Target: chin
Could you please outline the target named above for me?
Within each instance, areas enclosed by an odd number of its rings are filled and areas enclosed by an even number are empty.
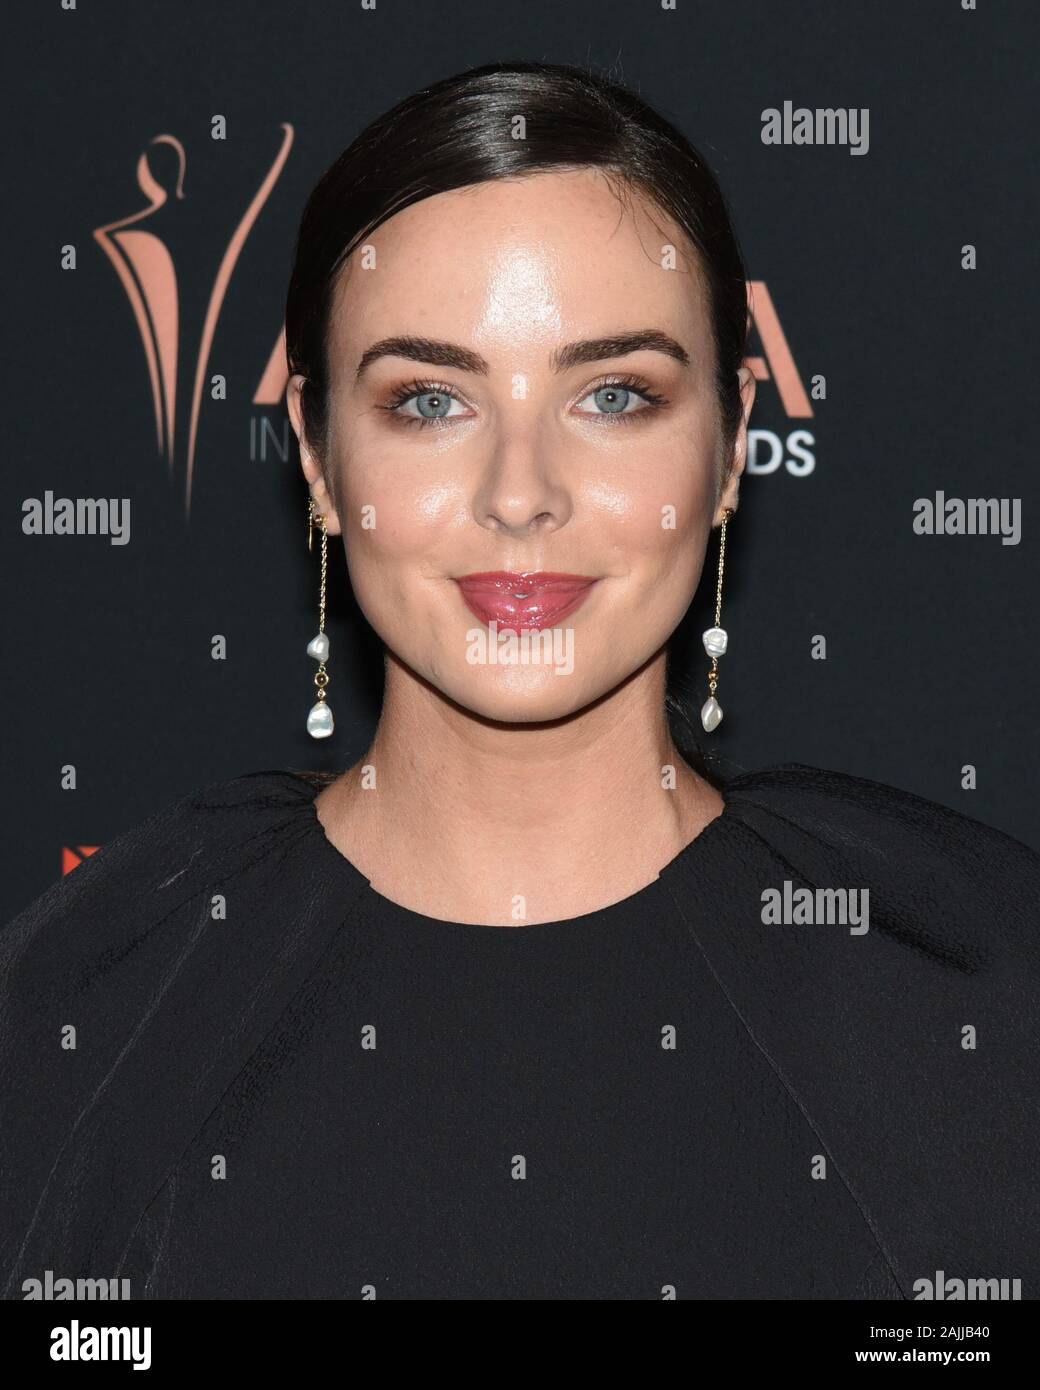
[[[451,688],[442,680],[441,689],[455,702],[478,716],[498,722],[524,724],[548,721],[569,717],[593,701],[600,690],[589,690],[587,676],[579,676],[576,670],[555,669],[551,666],[468,667]]]

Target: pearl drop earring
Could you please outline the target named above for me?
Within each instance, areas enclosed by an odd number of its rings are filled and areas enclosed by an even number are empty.
[[[327,702],[326,689],[329,679],[325,664],[328,658],[330,648],[329,639],[324,630],[325,620],[327,561],[327,526],[324,514],[316,514],[316,502],[311,497],[308,504],[308,552],[313,550],[313,530],[316,523],[321,525],[321,565],[318,633],[307,645],[307,654],[320,663],[313,680],[318,689],[317,700],[308,713],[306,724],[308,734],[317,739],[329,737],[334,731],[333,713]]]
[[[726,653],[728,646],[728,634],[721,626],[721,604],[727,524],[734,512],[734,508],[726,508],[724,514],[720,532],[715,614],[715,624],[701,635],[706,654],[713,660],[708,679],[709,697],[702,707],[701,714],[702,725],[706,732],[713,732],[723,719],[723,711],[716,698],[718,679],[718,658]]]

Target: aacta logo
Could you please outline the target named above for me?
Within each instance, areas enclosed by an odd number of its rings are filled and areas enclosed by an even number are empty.
[[[172,255],[160,236],[148,226],[172,195],[154,176],[145,150],[138,161],[135,177],[146,202],[138,211],[94,231],[94,236],[113,264],[135,316],[148,368],[159,452],[165,456],[171,477],[175,474],[182,337],[189,337],[181,326],[179,277]],[[292,126],[282,122],[282,142],[276,156],[241,219],[228,240],[213,282],[200,332],[187,346],[194,356],[190,378],[190,408],[185,456],[185,513],[189,515],[203,388],[217,325],[233,272],[249,235],[285,166],[294,139]],[[288,381],[283,328],[253,400],[255,404],[274,405],[282,398]],[[172,196],[183,200],[187,159],[183,145],[175,136],[162,134],[149,143],[170,145],[177,155],[178,173]]]
[[[202,399],[216,330],[234,270],[248,238],[285,167],[294,139],[293,126],[283,122],[281,144],[246,210],[230,234],[212,283],[201,327],[181,323],[181,279],[170,250],[151,224],[170,199],[185,200],[186,153],[182,142],[171,134],[156,135],[149,144],[170,146],[177,156],[177,177],[172,188],[165,188],[149,164],[147,148],[140,154],[135,179],[145,201],[135,212],[94,230],[93,235],[113,265],[137,323],[150,381],[158,452],[165,457],[170,477],[175,477],[178,460],[183,458],[185,515],[190,513]],[[774,381],[785,414],[791,419],[812,418],[813,410],[765,282],[748,282],[750,316],[763,346],[763,355],[745,359],[758,381]],[[814,468],[813,436],[805,430],[793,431],[785,441],[768,429],[749,431],[749,472],[772,473],[783,464],[790,473],[804,476]],[[283,326],[272,349],[253,396],[253,405],[268,409],[283,406],[288,377]],[[289,454],[288,423],[286,419],[281,444],[269,428],[262,437],[260,454],[263,458],[269,441],[283,461]],[[187,402],[187,442],[180,448],[181,400]],[[182,353],[187,357],[187,383],[181,382]],[[760,457],[763,445],[769,448],[769,459]]]

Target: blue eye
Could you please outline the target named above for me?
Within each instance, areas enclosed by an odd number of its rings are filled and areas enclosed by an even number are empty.
[[[416,416],[423,419],[444,419],[454,412],[450,409],[453,405],[461,407],[461,403],[456,397],[445,391],[432,389],[414,392],[398,401],[394,407],[402,414]],[[414,411],[406,408],[412,401],[417,406]]]
[[[622,413],[626,411],[630,403],[636,400],[635,395],[626,388],[607,387],[599,387],[591,396],[599,409],[606,413]]]
[[[429,380],[413,380],[397,390],[390,401],[381,407],[402,424],[420,428],[438,425],[454,417],[468,415],[466,403],[450,388],[440,382]]]
[[[578,413],[607,416],[629,416],[665,403],[664,398],[631,383],[617,381],[604,383],[582,398],[577,407]],[[590,400],[594,402],[596,409],[581,409],[582,404]]]

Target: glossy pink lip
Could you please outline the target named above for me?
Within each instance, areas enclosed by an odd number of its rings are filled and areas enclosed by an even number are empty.
[[[472,613],[484,623],[495,621],[499,629],[536,630],[552,627],[577,610],[599,579],[580,575],[538,571],[521,573],[491,572],[471,574],[456,580],[464,600]]]

